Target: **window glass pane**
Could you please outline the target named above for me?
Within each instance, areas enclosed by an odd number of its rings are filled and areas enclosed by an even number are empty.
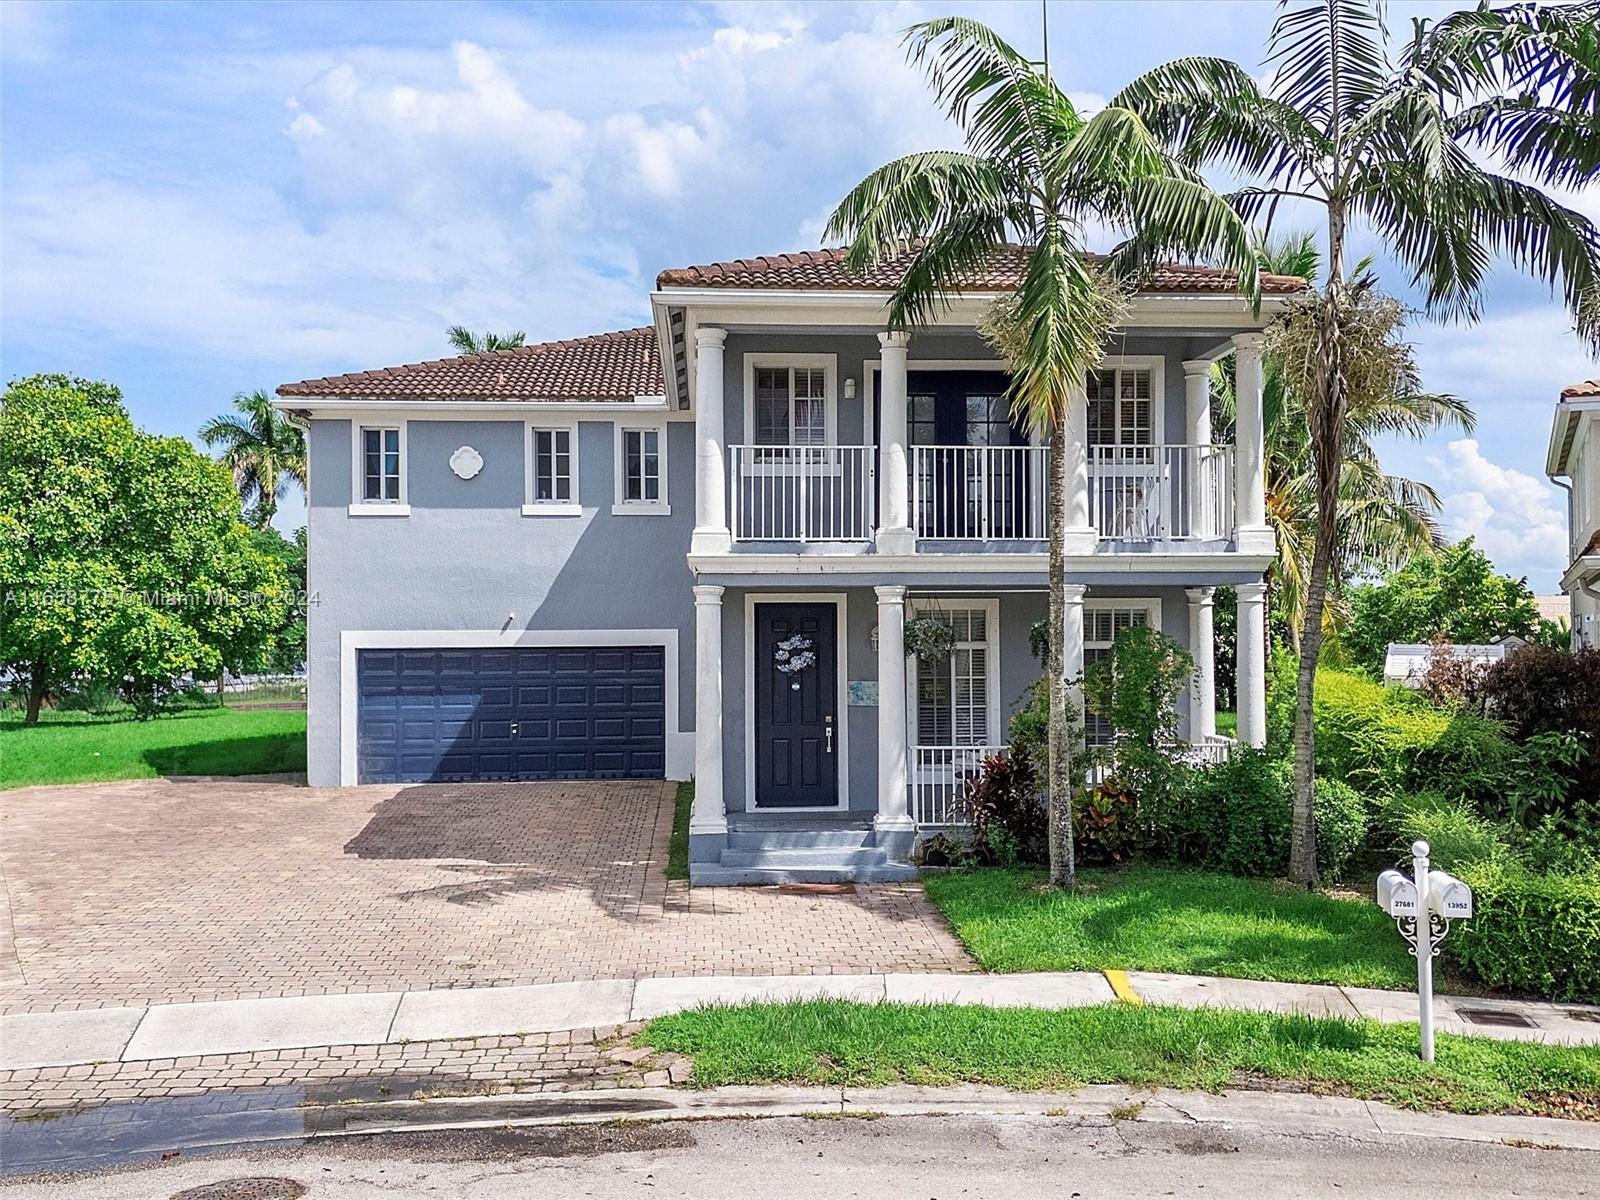
[[[660,499],[660,467],[659,444],[660,433],[656,430],[649,430],[642,433],[642,443],[643,499],[653,501]]]
[[[624,430],[623,434],[624,460],[624,499],[630,501],[637,501],[643,497],[641,435],[638,430]]]
[[[937,444],[935,412],[936,401],[934,395],[913,395],[908,397],[908,434],[909,444],[929,446]]]
[[[983,647],[956,647],[951,656],[953,680],[953,730],[956,745],[981,745],[986,743],[988,734],[987,709],[988,704],[986,667],[988,650]]]
[[[1115,442],[1116,396],[1116,372],[1111,370],[1089,371],[1086,382],[1087,406],[1087,431],[1089,445],[1107,445]]]
[[[919,662],[917,676],[917,734],[919,744],[938,746],[953,745],[950,659],[947,657],[934,662]]]
[[[755,373],[754,439],[757,445],[789,445],[789,412],[790,406],[789,373],[786,369],[770,368],[758,368]]]
[[[534,459],[534,502],[547,501],[563,502],[571,500],[571,430],[533,430]]]
[[[807,368],[794,371],[794,444],[798,446],[819,446],[825,444],[825,371]]]

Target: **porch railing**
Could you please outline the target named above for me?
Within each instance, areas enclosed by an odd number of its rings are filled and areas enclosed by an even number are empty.
[[[731,478],[731,533],[734,541],[867,542],[873,537],[876,507],[876,448],[871,446],[769,446],[735,445],[729,447]]]
[[[1090,521],[1101,537],[1114,540],[1224,539],[1231,536],[1233,525],[1232,447],[1219,445],[1101,445],[1088,447]]]
[[[980,774],[986,757],[1005,752],[1005,746],[946,746],[918,745],[913,748],[911,764],[911,815],[918,826],[961,826],[970,823],[962,799],[966,781]]]
[[[1046,498],[1046,448],[1031,446],[913,446],[911,462],[911,506],[913,525],[919,538],[934,540],[1044,540],[1048,533]]]

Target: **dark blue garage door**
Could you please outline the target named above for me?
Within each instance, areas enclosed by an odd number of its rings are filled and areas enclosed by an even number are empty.
[[[661,778],[665,771],[665,685],[663,648],[647,647],[533,648],[482,650],[365,650],[358,652],[358,776],[361,782],[614,778]]]

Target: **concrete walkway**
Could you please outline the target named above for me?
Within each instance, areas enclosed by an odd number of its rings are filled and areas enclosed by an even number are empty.
[[[371,1046],[452,1038],[477,1038],[613,1026],[705,1005],[827,997],[864,1002],[946,1003],[1057,1009],[1114,1001],[1304,1013],[1399,1022],[1416,1020],[1416,996],[1400,992],[1136,972],[1078,972],[1001,975],[900,974],[651,978],[521,986],[258,999],[0,1016],[0,1071],[332,1046]],[[1442,996],[1436,998],[1437,1027],[1442,1031],[1548,1043],[1600,1044],[1600,1007]]]

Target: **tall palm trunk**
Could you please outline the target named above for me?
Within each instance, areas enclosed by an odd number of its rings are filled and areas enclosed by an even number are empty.
[[[1323,621],[1337,532],[1338,507],[1347,401],[1345,386],[1341,319],[1345,292],[1342,271],[1345,216],[1342,205],[1335,201],[1329,204],[1329,275],[1321,306],[1321,332],[1318,340],[1317,387],[1310,408],[1310,446],[1316,478],[1316,525],[1311,565],[1307,583],[1299,650],[1294,731],[1294,797],[1289,876],[1292,881],[1312,887],[1317,881],[1316,833],[1313,801],[1315,776],[1314,687],[1323,633]]]
[[[1049,509],[1048,619],[1049,641],[1046,667],[1049,680],[1049,720],[1047,770],[1048,837],[1050,882],[1055,886],[1072,889],[1076,882],[1072,822],[1071,759],[1069,687],[1064,656],[1065,614],[1065,560],[1063,540],[1069,505],[1065,420],[1058,418],[1052,431],[1047,458]]]

